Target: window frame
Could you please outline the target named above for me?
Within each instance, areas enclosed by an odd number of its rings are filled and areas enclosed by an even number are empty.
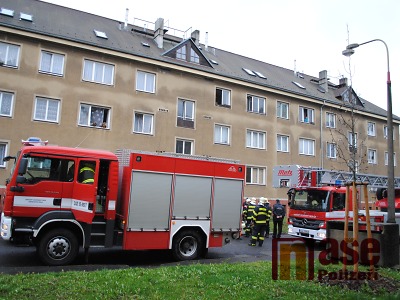
[[[299,106],[299,120],[301,123],[310,124],[315,124],[315,110],[312,108],[301,106]],[[307,117],[306,117],[305,118],[306,113],[307,111]],[[309,117],[309,115],[311,112],[311,117]],[[307,118],[307,120],[305,119]],[[308,120],[309,119],[311,120]]]
[[[7,162],[2,159],[8,155],[9,147],[9,141],[0,140],[0,146],[3,145],[4,147],[4,151],[2,152],[0,151],[0,168],[6,168],[7,164]],[[0,149],[1,151],[2,147],[0,147]]]
[[[79,106],[78,121],[78,126],[94,128],[110,129],[111,117],[111,107],[109,107],[101,105],[91,104],[86,102],[82,102]],[[99,125],[96,123],[91,123],[92,112],[92,108],[102,109],[103,111],[107,110],[106,122],[105,120],[104,122],[104,115],[103,117],[103,121],[101,125]],[[81,118],[82,106],[86,106],[91,108],[90,109],[87,116],[87,123],[85,124],[81,123]],[[104,123],[106,123],[106,126],[104,126]]]
[[[95,83],[109,86],[113,86],[114,85],[115,73],[115,65],[113,64],[102,62],[97,61],[90,59],[85,58],[83,64],[82,81]],[[106,69],[107,65],[108,66],[112,67],[110,82],[105,81]],[[101,81],[96,80],[96,72],[99,67],[103,68],[102,69],[101,76],[102,77]],[[89,63],[93,64],[91,68],[91,70],[87,69],[89,67],[87,67]],[[86,73],[90,73],[90,78],[86,78]]]
[[[39,65],[39,73],[52,75],[56,76],[60,76],[60,77],[64,76],[65,58],[65,54],[62,54],[46,50],[41,50],[41,55]],[[51,55],[50,62],[50,70],[44,70],[42,69],[43,61],[44,54],[49,54]],[[54,61],[55,57],[60,57],[62,58],[61,69],[61,73],[58,73],[53,70],[54,65]]]
[[[267,174],[267,167],[259,166],[248,166],[250,165],[246,166],[246,185],[253,185],[266,186],[267,180],[266,178]],[[261,169],[263,171],[261,175],[260,173]],[[258,172],[255,175],[254,172]],[[253,179],[257,178],[256,179],[256,180]]]
[[[133,123],[132,132],[136,134],[153,135],[154,135],[155,126],[154,123],[154,114],[140,111],[134,111],[133,118]],[[137,130],[136,125],[136,120],[138,115],[142,115],[142,122],[141,127],[142,125],[142,129],[141,131]],[[144,117],[151,117],[151,126],[150,131],[147,131],[144,129],[149,127],[147,126],[146,125],[146,118]]]
[[[59,123],[60,117],[61,104],[61,100],[59,99],[52,98],[40,96],[35,96],[34,110],[33,115],[33,120],[36,121],[46,122],[53,123]],[[52,101],[57,103],[57,111],[56,120],[53,120],[48,118],[49,112],[49,105]],[[38,112],[38,101],[40,100],[44,100],[46,101],[46,105],[45,116],[44,118],[37,116]]]
[[[12,117],[13,115],[14,102],[14,98],[15,94],[14,93],[2,90],[0,90],[0,117]],[[3,102],[4,94],[6,94],[11,95],[11,99],[10,108],[9,114],[3,114],[2,112],[3,106]]]
[[[354,133],[355,137],[355,145],[353,145],[353,139],[352,137],[353,133],[349,131],[348,134],[348,141],[349,151],[357,151],[358,145],[358,133],[356,132]]]
[[[337,145],[336,143],[328,142],[326,144],[326,157],[330,159],[337,159]],[[332,156],[332,152],[334,153]]]
[[[367,151],[367,158],[368,164],[371,164],[376,165],[378,160],[377,157],[377,151],[376,149],[372,149],[368,148]],[[371,158],[371,154],[373,154],[372,156]]]
[[[384,156],[384,162],[385,166],[388,166],[388,151],[385,151]],[[394,165],[395,168],[397,164],[396,161],[396,152],[394,152],[393,155],[394,155],[393,159]]]
[[[267,141],[266,136],[267,133],[264,131],[255,130],[251,129],[247,129],[246,132],[246,148],[264,150],[266,150],[267,145],[266,144]],[[262,145],[259,145],[260,139],[261,137],[261,141]],[[249,136],[250,133],[250,137]]]
[[[314,156],[315,156],[315,141],[314,139],[304,138],[299,138],[299,155]],[[309,151],[306,152],[304,148],[304,144],[306,141],[312,143],[312,153],[309,153]],[[308,149],[310,149],[309,145],[307,148]]]
[[[231,94],[231,90],[219,87],[216,87],[215,93],[215,105],[221,107],[231,108],[232,104]],[[224,103],[224,98],[226,101],[226,97],[224,97],[224,94],[227,93],[228,99],[228,104]],[[221,95],[220,94],[221,99],[219,99],[219,92],[217,91],[220,91]],[[221,103],[217,102],[220,101]]]
[[[176,123],[178,127],[189,128],[194,129],[195,127],[195,101],[190,100],[181,98],[178,98],[177,107],[177,123]],[[192,105],[190,116],[186,116],[189,108],[187,107],[189,103]],[[180,109],[181,105],[183,107],[181,112],[180,113]],[[182,105],[179,104],[182,103]]]
[[[367,124],[367,134],[368,136],[375,137],[376,135],[376,123],[374,122],[368,121]],[[372,130],[369,129],[372,127]]]
[[[288,120],[289,118],[289,103],[277,100],[277,118],[284,119]],[[283,115],[282,105],[286,106],[286,116]]]
[[[214,124],[214,144],[221,145],[230,146],[231,140],[230,133],[231,135],[231,127],[227,125],[221,124]],[[223,134],[222,130],[225,129],[227,129],[227,140],[225,143],[223,140]],[[218,134],[222,134],[218,137],[220,138],[217,140],[217,127],[219,127],[221,129],[219,133]]]
[[[137,70],[136,73],[136,91],[148,93],[155,94],[156,88],[156,74],[154,73],[141,70]],[[139,87],[139,82],[142,82],[138,79],[142,78],[143,75],[143,87]],[[148,84],[149,79],[153,79],[149,81],[151,81],[151,86],[148,86],[147,82]]]
[[[336,127],[336,114],[331,112],[326,112],[326,128],[330,128],[335,129]]]
[[[176,138],[175,145],[175,153],[179,154],[192,155],[194,154],[194,140],[187,139],[181,138]],[[178,142],[182,142],[182,147],[183,151],[182,152],[178,152]],[[185,148],[186,150],[187,143],[190,143],[190,153],[185,153]]]
[[[290,148],[289,143],[289,136],[287,135],[281,134],[277,134],[277,152],[289,153]],[[286,140],[286,150],[282,149],[283,148],[278,146],[281,145],[283,143],[278,141],[281,140],[281,142],[284,137]]]
[[[246,107],[247,112],[254,113],[262,115],[266,115],[266,98],[264,97],[254,95],[250,94],[247,94],[246,100],[247,98]],[[259,109],[257,110],[254,109],[256,105],[253,103],[257,102],[257,106]],[[260,112],[260,102],[262,103],[262,112]]]
[[[0,41],[0,48],[1,46],[1,45],[5,45],[6,49],[4,59],[5,60],[1,63],[0,64],[0,66],[11,68],[17,68],[19,67],[20,57],[20,52],[21,46],[16,44],[8,43]],[[13,49],[18,50],[15,52],[17,52],[15,56],[15,65],[13,64],[8,64],[10,53],[10,48]],[[0,63],[2,61],[2,57],[0,57]]]

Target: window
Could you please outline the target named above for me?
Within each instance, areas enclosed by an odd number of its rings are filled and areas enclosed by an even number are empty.
[[[156,74],[140,71],[137,72],[136,89],[137,91],[141,91],[151,93],[155,93],[155,80]]]
[[[385,165],[388,165],[388,153],[386,150],[384,156],[385,154]],[[394,152],[393,157],[394,161],[394,165],[395,167],[397,163],[396,162],[396,155]]]
[[[200,60],[199,56],[191,47],[190,52],[190,61],[195,63],[199,64]]]
[[[178,109],[177,122],[177,126],[181,127],[190,128],[194,128],[194,109],[195,103],[192,101],[185,100],[181,99],[178,99]]]
[[[6,148],[8,148],[8,144],[6,142],[0,141],[0,167],[6,167],[6,163],[7,162],[3,161],[4,157],[6,157],[8,149]]]
[[[193,154],[193,141],[189,140],[177,139],[176,142],[176,153],[191,155]]]
[[[299,141],[299,154],[314,156],[315,141],[313,140],[300,138]]]
[[[98,127],[107,129],[109,128],[110,116],[110,108],[103,107],[90,105],[88,104],[81,104],[80,106],[79,121],[79,125],[84,126]]]
[[[74,161],[70,160],[58,158],[47,157],[37,156],[28,156],[28,172],[24,173],[25,180],[25,184],[35,184],[41,181],[57,181],[66,182],[73,180]]]
[[[327,112],[326,115],[326,127],[329,128],[336,128],[336,115],[332,113]]]
[[[41,54],[41,58],[40,67],[39,71],[45,73],[62,76],[63,75],[64,67],[64,55],[53,53],[46,51],[42,51]]]
[[[278,133],[277,138],[277,151],[282,152],[289,152],[289,136],[283,135],[279,135]]]
[[[43,121],[54,122],[58,122],[59,120],[59,111],[60,101],[58,100],[46,98],[38,97],[37,96],[35,101],[34,116],[34,120]]]
[[[11,117],[12,115],[13,101],[14,95],[15,94],[11,93],[0,91],[0,116],[4,116]]]
[[[355,133],[349,132],[348,134],[349,150],[351,152],[356,152],[357,150],[357,133]]]
[[[326,150],[327,156],[328,158],[335,159],[337,158],[337,145],[334,143],[329,143],[328,141],[327,146],[327,152]]]
[[[247,111],[250,112],[262,114],[266,114],[265,107],[265,105],[266,99],[262,97],[252,96],[253,95],[248,95],[247,98]]]
[[[108,38],[105,32],[96,30],[94,30],[94,32],[96,36],[97,37],[105,39],[109,39]]]
[[[376,130],[375,123],[371,122],[368,122],[367,125],[367,130],[368,136],[376,136]]]
[[[289,108],[289,104],[284,102],[278,101],[277,102],[277,117],[279,118],[288,119],[289,114],[288,116]]]
[[[349,161],[348,165],[349,169],[350,172],[356,171],[354,172],[359,173],[359,162],[357,161]]]
[[[252,167],[248,166],[247,168],[246,166],[246,183],[248,184],[265,185],[266,179],[266,168],[264,167]]]
[[[19,59],[19,52],[20,48],[19,46],[6,43],[0,42],[0,66],[14,67],[18,67]]]
[[[134,132],[136,133],[149,134],[153,134],[153,115],[144,113],[136,112],[134,115]]]
[[[314,124],[314,110],[312,109],[303,107],[299,107],[299,118],[300,122]]]
[[[230,143],[230,129],[228,126],[220,125],[215,125],[214,132],[214,143],[216,144],[220,144],[229,145]]]
[[[177,49],[176,53],[176,57],[177,59],[186,60],[186,45],[184,45],[184,46],[178,49]]]
[[[261,149],[265,149],[267,147],[265,146],[266,140],[266,133],[264,132],[255,131],[251,130],[247,130],[246,141],[246,147],[251,148]]]
[[[84,62],[83,80],[102,84],[112,85],[114,80],[114,66],[110,64],[107,64],[93,61],[85,59]]]
[[[368,149],[367,151],[368,161],[369,164],[377,164],[377,159],[376,154],[377,156],[377,151],[372,149]]]
[[[228,90],[220,88],[217,88],[216,91],[216,104],[221,106],[230,107],[231,105],[231,92]]]

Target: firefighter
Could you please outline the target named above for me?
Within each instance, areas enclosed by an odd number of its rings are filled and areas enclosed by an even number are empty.
[[[247,207],[246,213],[246,217],[245,236],[250,238],[252,230],[253,212],[256,207],[256,198],[253,197],[251,200],[250,204]]]
[[[265,198],[261,197],[260,200],[253,213],[253,219],[254,225],[251,242],[247,245],[252,246],[256,246],[257,240],[258,242],[259,247],[262,247],[264,240],[267,218],[267,210],[265,206],[264,205]]]
[[[84,162],[82,167],[80,168],[79,173],[79,178],[81,183],[88,184],[93,184],[94,182],[95,164],[90,162]]]
[[[285,216],[285,208],[280,204],[280,200],[278,199],[277,198],[275,205],[274,205],[272,210],[273,216],[273,238],[279,238],[281,237],[283,221]]]
[[[244,202],[243,201],[242,212],[242,221],[245,222],[246,222],[247,216],[247,208],[250,203],[250,198],[246,198]]]
[[[268,238],[269,238],[270,226],[270,221],[272,214],[272,209],[269,202],[268,198],[266,198],[264,202],[264,206],[266,207],[267,213],[266,229],[265,233],[265,237]]]

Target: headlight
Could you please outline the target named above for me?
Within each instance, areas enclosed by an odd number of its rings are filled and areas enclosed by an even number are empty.
[[[325,239],[326,237],[326,233],[324,232],[318,232],[317,234],[317,238],[318,237],[322,239]]]
[[[8,225],[4,223],[2,225],[2,230],[8,230]]]
[[[293,232],[293,228],[292,227],[288,227],[288,233],[292,233]]]

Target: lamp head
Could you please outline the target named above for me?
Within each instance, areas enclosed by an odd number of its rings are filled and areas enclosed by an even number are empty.
[[[345,57],[350,57],[351,55],[355,53],[356,52],[352,49],[347,49],[342,51],[342,55],[347,56]]]

